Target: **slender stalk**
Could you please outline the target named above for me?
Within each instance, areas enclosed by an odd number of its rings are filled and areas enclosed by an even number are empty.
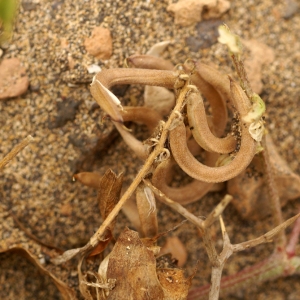
[[[113,220],[117,215],[123,206],[136,189],[140,183],[149,172],[154,162],[157,157],[164,149],[164,145],[168,137],[169,133],[169,129],[172,125],[174,121],[178,118],[178,114],[183,108],[187,93],[190,91],[190,87],[188,85],[188,81],[186,81],[183,87],[180,92],[177,102],[168,120],[164,125],[159,143],[156,145],[153,151],[149,156],[145,162],[143,166],[132,183],[123,195],[120,200],[108,216],[101,225],[95,234],[91,237],[90,242],[91,246],[94,247],[102,237],[103,233],[104,233],[106,228]]]
[[[273,220],[274,220],[275,226],[279,225],[279,224],[283,223],[283,219],[282,214],[280,201],[275,183],[274,182],[274,172],[271,165],[267,146],[265,137],[264,136],[262,143],[262,145],[264,149],[262,152],[263,158],[264,159],[265,173],[270,199],[270,208]],[[281,231],[277,237],[276,238],[276,247],[279,249],[283,250],[286,246],[287,242],[286,236],[284,231]]]
[[[300,257],[294,257],[288,260],[283,253],[275,253],[268,258],[233,275],[222,278],[221,283],[221,291],[222,295],[226,295],[235,291],[239,290],[244,287],[258,284],[268,280],[273,280],[279,277],[291,275],[297,271],[297,266],[299,269],[300,261]],[[210,283],[199,288],[192,289],[189,293],[188,300],[198,300],[205,296],[209,293]],[[287,270],[291,270],[290,272]]]
[[[1,160],[0,161],[0,170],[2,170],[9,162],[10,161],[34,139],[31,135],[28,135],[22,142],[17,145]]]

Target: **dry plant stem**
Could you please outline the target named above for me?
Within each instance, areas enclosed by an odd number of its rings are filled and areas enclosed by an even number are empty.
[[[212,266],[211,285],[209,293],[209,299],[212,300],[218,300],[221,286],[222,271],[227,260],[232,254],[233,253],[231,245],[230,240],[226,231],[224,223],[222,218],[220,214],[219,216],[221,227],[223,238],[223,249],[221,253],[217,258],[218,263]],[[231,196],[228,195],[223,199],[224,205],[228,205],[225,203],[229,203],[232,199]],[[218,212],[222,212],[225,207],[221,206],[219,211],[215,210],[213,214],[210,215],[218,215]]]
[[[168,120],[164,125],[162,133],[159,142],[155,147],[153,151],[149,156],[145,162],[143,166],[132,183],[123,195],[120,200],[108,216],[104,221],[95,234],[91,237],[90,242],[91,246],[93,247],[101,240],[106,228],[115,218],[121,209],[124,204],[127,200],[137,188],[139,184],[149,172],[154,162],[157,157],[164,149],[164,145],[169,134],[169,129],[172,124],[174,120],[178,118],[178,111],[182,110],[186,95],[190,91],[187,80],[181,90],[174,109],[171,114]],[[119,76],[118,72],[114,76]]]
[[[209,215],[206,219],[204,223],[205,228],[209,228],[218,218],[222,214],[224,210],[233,198],[232,196],[228,195],[226,195],[221,201]]]
[[[270,257],[233,275],[226,277],[221,280],[221,289],[224,293],[228,292],[232,292],[239,289],[244,286],[247,286],[268,280],[272,280],[281,276],[286,276],[291,275],[300,271],[300,257],[294,256],[290,259],[284,251],[275,251]],[[300,214],[299,214],[289,219],[280,225],[263,235],[257,238],[239,244],[231,245],[228,253],[230,252],[234,253],[248,249],[264,243],[268,243],[273,241],[273,238],[294,222],[298,218],[300,217]],[[210,285],[207,285],[191,290],[188,297],[188,300],[198,300],[208,294],[210,289]]]
[[[295,255],[296,251],[296,245],[297,245],[299,241],[300,229],[300,218],[298,218],[295,223],[291,234],[290,237],[290,239],[286,247],[286,252],[289,257],[293,257]]]
[[[211,131],[208,124],[205,111],[203,100],[200,94],[195,92],[196,93],[191,93],[187,102],[187,111],[188,115],[189,123],[193,136],[197,142],[201,147],[207,151],[219,153],[223,154],[233,152],[236,147],[236,141],[232,135],[229,135],[224,138],[219,138],[214,135]]]
[[[212,283],[210,291],[210,300],[217,300],[219,296],[220,285],[222,270],[227,259],[232,253],[231,246],[228,237],[226,240],[225,238],[224,249],[219,257],[214,245],[212,241],[211,236],[208,229],[216,219],[223,211],[233,198],[228,195],[221,201],[211,213],[206,221],[203,221],[199,219],[179,204],[170,199],[159,190],[151,184],[148,180],[144,180],[145,184],[152,189],[158,200],[159,200],[167,205],[183,216],[192,223],[197,226],[201,233],[205,248],[212,266]]]
[[[232,54],[231,57],[235,67],[237,73],[239,78],[240,78],[240,83],[245,93],[250,100],[253,95],[253,92],[249,82],[248,78],[244,65],[243,61],[239,59],[236,55]]]
[[[0,170],[2,170],[9,162],[10,161],[22,150],[31,142],[32,142],[34,138],[30,135],[28,135],[24,140],[13,148],[4,158],[0,160]]]
[[[300,215],[299,214],[289,219],[280,225],[263,235],[255,239],[238,244],[232,245],[230,242],[221,218],[221,226],[223,235],[224,243],[223,249],[220,255],[218,255],[212,242],[206,226],[211,225],[216,218],[219,217],[232,198],[231,196],[227,195],[217,206],[204,222],[199,219],[179,204],[173,201],[167,197],[147,180],[143,180],[145,184],[150,187],[159,200],[167,205],[179,213],[199,228],[203,238],[204,244],[213,268],[212,273],[212,285],[197,289],[196,289],[190,293],[188,299],[196,299],[207,294],[210,289],[210,299],[218,299],[220,287],[220,282],[223,266],[232,253],[242,251],[267,242],[272,242],[273,238],[296,220]],[[276,252],[270,258],[263,262],[258,264],[253,267],[253,270],[245,271],[242,277],[234,275],[229,283],[229,286],[234,287],[240,287],[243,281],[251,280],[253,277],[259,281],[273,278],[278,276],[278,271],[281,275],[286,270],[284,263],[286,264],[286,259],[276,260],[277,255],[282,255],[282,253]],[[291,271],[295,272],[300,265],[299,258],[297,257],[289,260],[289,266],[291,266]],[[221,288],[226,287],[223,279],[221,286]]]
[[[262,152],[263,157],[264,161],[265,173],[267,184],[270,200],[270,208],[272,217],[274,221],[275,225],[280,225],[283,221],[281,206],[280,201],[275,183],[274,182],[274,172],[271,165],[265,136],[264,138],[263,136],[262,145],[264,149]],[[284,231],[281,231],[279,235],[276,239],[276,248],[280,251],[281,249],[281,251],[285,248],[287,243],[286,236]]]
[[[202,231],[203,231],[204,221],[195,216],[191,213],[179,203],[175,202],[162,193],[161,191],[154,186],[153,186],[149,180],[143,180],[147,187],[151,188],[151,189],[157,198],[157,199],[170,207],[180,214],[192,223]]]
[[[282,277],[300,273],[300,257],[294,256],[289,256],[289,252],[275,251],[271,256],[264,260],[233,275],[222,278],[221,283],[221,291],[223,295],[239,290],[243,287],[249,286],[253,284],[257,285],[259,282],[263,282],[269,280],[273,280],[279,277]],[[266,242],[271,242],[273,237],[292,223],[298,218],[297,222],[299,222],[300,213],[299,215],[294,216],[264,235],[252,240],[236,245],[232,245],[232,251],[236,252],[244,250]],[[195,289],[194,289],[189,292],[188,300],[198,300],[209,293],[210,285],[206,285]],[[294,224],[296,228],[298,224]]]
[[[295,221],[300,215],[300,213],[280,224],[265,234],[257,238],[238,244],[233,245],[233,251],[236,252],[242,251],[246,249],[251,248],[260,244],[264,243],[273,242],[273,238],[282,232]],[[279,251],[277,252],[281,252],[283,251]]]

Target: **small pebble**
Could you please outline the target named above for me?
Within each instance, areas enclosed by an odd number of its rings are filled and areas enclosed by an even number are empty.
[[[167,10],[173,12],[175,15],[175,24],[185,26],[189,26],[199,22],[204,18],[206,19],[217,18],[227,11],[230,7],[230,3],[225,0],[218,1],[214,0],[180,0],[178,3],[170,4],[167,8]]]
[[[8,58],[10,59],[5,59],[1,62],[0,67],[0,101],[5,99],[19,96],[26,92],[28,88],[29,84],[29,80],[26,74],[25,69],[21,65],[21,61],[17,58]]]
[[[109,30],[110,29],[99,27],[95,27],[90,38],[87,38],[84,43],[87,52],[96,58],[106,60],[110,58],[112,54],[112,41],[111,34]]]

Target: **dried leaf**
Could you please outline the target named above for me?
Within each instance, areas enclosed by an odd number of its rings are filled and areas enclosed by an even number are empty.
[[[165,269],[158,269],[157,271],[157,275],[162,286],[164,291],[164,300],[185,300],[187,297],[189,288],[190,288],[193,275],[187,278],[185,278],[184,273],[184,271],[180,269],[171,269],[167,268]]]
[[[140,240],[137,233],[126,228],[121,234],[110,255],[108,266],[107,277],[109,279],[116,279],[116,284],[114,289],[109,293],[108,300],[117,299],[133,299],[137,300],[142,299],[165,299],[163,290],[158,280],[156,273],[156,261],[152,251],[148,250]]]
[[[103,220],[106,218],[115,206],[119,200],[122,186],[123,179],[123,175],[122,173],[117,176],[111,169],[108,169],[102,178],[100,179],[98,193],[97,198],[99,205],[101,216]],[[113,227],[112,224],[111,227]]]
[[[137,189],[136,192],[136,199],[139,216],[140,217],[141,229],[142,232],[145,237],[153,237],[157,235],[158,229],[157,215],[156,208],[156,204],[154,195],[152,191],[149,187],[145,186],[145,184],[141,183]]]
[[[40,263],[38,258],[36,257],[26,249],[25,249],[21,247],[15,247],[8,250],[0,251],[0,253],[15,252],[20,254],[26,258],[31,262],[44,274],[50,277],[57,288],[60,292],[64,300],[73,300],[77,299],[76,295],[74,290],[72,289],[65,283],[59,279],[49,271]]]
[[[97,198],[99,205],[101,215],[103,220],[107,219],[106,218],[113,209],[119,200],[122,186],[123,178],[123,174],[116,175],[111,169],[108,169],[104,175],[104,176],[100,178],[99,182],[99,186]],[[106,247],[113,237],[112,233],[114,226],[115,222],[114,220],[106,230],[103,236],[103,241],[100,241],[98,245],[92,251],[89,256],[93,256],[98,254],[102,252]]]

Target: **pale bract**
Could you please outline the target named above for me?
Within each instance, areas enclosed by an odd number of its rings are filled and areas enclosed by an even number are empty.
[[[260,120],[255,122],[254,122],[250,124],[249,128],[249,132],[252,138],[258,142],[261,142],[262,140],[263,135],[265,130],[264,125],[262,120]]]
[[[92,81],[90,90],[92,95],[96,101],[100,106],[113,120],[114,121],[119,122],[123,122],[123,119],[120,111],[123,110],[121,103],[117,97],[98,80],[97,81],[96,76],[94,76]]]
[[[218,41],[222,44],[223,44],[227,45],[230,51],[235,54],[240,54],[241,52],[241,45],[238,36],[233,34],[226,25],[222,25],[218,27],[219,36]]]

